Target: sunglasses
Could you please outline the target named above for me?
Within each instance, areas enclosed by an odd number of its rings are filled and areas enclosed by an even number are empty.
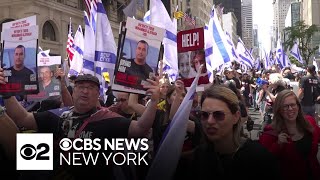
[[[200,114],[201,120],[208,120],[208,119],[211,114],[213,118],[217,121],[223,121],[225,118],[225,113],[222,111],[216,111],[212,112],[200,111]]]

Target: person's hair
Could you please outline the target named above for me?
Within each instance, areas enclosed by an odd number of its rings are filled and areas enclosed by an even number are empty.
[[[141,40],[137,42],[137,47],[139,43],[142,43],[147,45],[147,49],[146,47],[147,51],[146,50],[147,54],[149,49],[149,45],[145,40]]]
[[[206,65],[205,62],[205,54],[204,50],[199,50],[195,51],[192,51],[190,56],[192,57],[191,63],[191,67],[197,72],[194,62],[194,59],[197,55],[202,57],[201,60],[200,64],[202,64]],[[205,72],[206,72],[206,66],[204,66],[202,71]]]
[[[220,85],[214,85],[210,87],[203,92],[200,103],[201,105],[202,106],[205,99],[210,98],[219,100],[227,104],[228,107],[232,114],[234,114],[240,111],[239,100],[236,94],[230,89],[224,86]],[[239,119],[237,123],[233,126],[233,139],[235,144],[238,145],[240,144],[240,131],[241,127],[240,122],[240,116]]]
[[[173,84],[169,86],[168,89],[165,100],[165,111],[164,122],[168,122],[169,121],[169,117],[171,108],[171,105],[168,100],[169,100],[173,93],[174,93],[175,89],[175,85]],[[186,92],[186,88],[184,88],[185,93]]]
[[[284,82],[282,77],[281,74],[277,73],[273,73],[269,75],[269,82],[272,84],[274,84],[278,86],[285,86],[285,82]]]
[[[228,80],[223,84],[230,89],[235,93],[238,98],[238,99],[241,103],[246,104],[243,102],[245,102],[243,97],[240,92],[236,87],[236,85],[234,81],[232,80]]]
[[[307,122],[302,111],[301,105],[297,97],[293,91],[288,90],[284,90],[280,92],[279,92],[275,100],[273,107],[273,114],[274,112],[273,120],[271,124],[272,127],[279,133],[286,129],[285,125],[285,121],[281,114],[281,110],[283,107],[283,105],[285,98],[290,97],[295,97],[295,99],[299,109],[298,110],[298,115],[296,120],[297,126],[298,129],[304,132],[311,132],[312,134],[313,129],[311,125]]]
[[[15,48],[14,53],[15,51],[15,50],[19,48],[19,49],[23,49],[24,56],[25,54],[25,47],[23,45],[19,45]]]

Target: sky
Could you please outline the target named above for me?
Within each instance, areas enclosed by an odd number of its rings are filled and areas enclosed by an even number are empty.
[[[271,39],[270,41],[271,35],[271,27],[273,24],[273,11],[272,0],[252,0],[253,8],[252,6],[253,16],[253,25],[258,25],[258,35],[259,43],[261,43],[262,49],[263,47],[266,51],[270,51],[271,45]]]

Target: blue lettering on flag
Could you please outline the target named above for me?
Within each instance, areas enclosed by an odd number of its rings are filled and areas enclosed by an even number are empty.
[[[102,62],[110,63],[115,64],[116,62],[116,58],[115,54],[107,52],[95,51],[95,61]]]

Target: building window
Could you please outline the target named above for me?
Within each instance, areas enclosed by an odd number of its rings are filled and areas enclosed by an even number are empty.
[[[55,41],[56,41],[56,36],[54,28],[52,24],[48,21],[47,20],[44,24],[42,31],[42,38],[46,40]]]
[[[79,0],[78,3],[79,1],[79,6],[78,6],[80,10],[83,10],[84,12],[85,8],[86,8],[83,0]]]

